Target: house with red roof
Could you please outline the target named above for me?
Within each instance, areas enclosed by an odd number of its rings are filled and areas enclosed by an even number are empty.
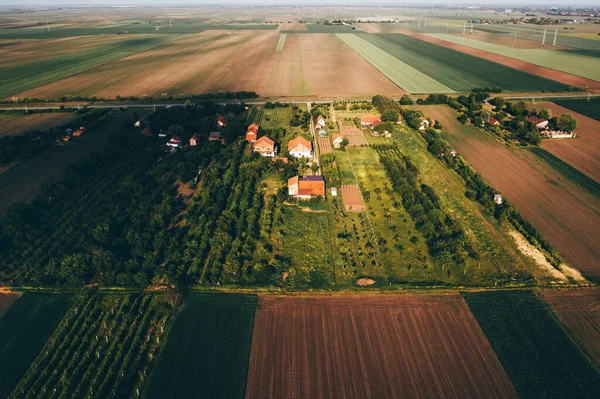
[[[494,126],[499,126],[500,124],[500,122],[496,119],[492,117],[490,117],[488,121],[488,123]]]
[[[535,116],[530,116],[526,118],[526,120],[535,124],[538,129],[543,129],[547,128],[549,121],[543,118],[533,115]]]
[[[258,152],[260,155],[272,158],[276,156],[277,150],[275,146],[275,142],[267,137],[263,136],[257,140],[253,144],[253,148],[254,152]]]
[[[316,128],[320,129],[325,127],[326,123],[326,122],[325,118],[321,115],[319,115],[316,121]]]
[[[251,123],[253,124],[249,125],[246,133],[246,140],[252,142],[256,141],[258,137],[258,133],[259,127],[256,123]]]
[[[225,117],[221,115],[219,115],[216,123],[219,128],[226,127],[227,125],[227,121]]]
[[[343,137],[341,134],[335,134],[333,137],[333,144],[334,148],[341,148]]]
[[[192,146],[197,146],[198,142],[200,141],[200,137],[196,134],[195,134],[190,138],[189,143],[189,145]]]
[[[303,137],[299,136],[290,141],[288,144],[288,150],[289,154],[297,158],[312,158],[313,154],[312,152],[313,148],[312,147],[312,143]]]
[[[366,115],[361,118],[361,124],[363,128],[370,127],[372,128],[376,126],[382,122],[379,116],[371,115]]]
[[[325,197],[325,182],[322,176],[308,176],[302,177],[296,176],[288,179],[288,194],[293,197],[303,200],[310,199],[318,196]]]
[[[181,148],[182,146],[182,141],[180,137],[178,136],[173,136],[166,144],[166,146],[173,148]]]

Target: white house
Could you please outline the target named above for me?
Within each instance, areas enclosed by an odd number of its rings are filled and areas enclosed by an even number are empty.
[[[166,146],[173,148],[181,148],[182,146],[182,141],[180,137],[178,136],[173,136],[166,144]]]
[[[503,198],[501,194],[494,194],[494,202],[499,205],[501,205],[503,201]]]
[[[537,116],[531,116],[526,118],[528,121],[534,123],[538,129],[544,129],[548,127],[549,121],[545,119],[541,118],[540,118]]]
[[[291,140],[288,144],[288,151],[290,155],[299,158],[312,158],[313,154],[311,142],[300,136],[299,136]]]
[[[325,127],[326,123],[326,121],[322,115],[319,115],[317,119],[316,124],[315,124],[317,129],[320,129]]]
[[[333,136],[333,144],[334,148],[341,148],[341,146],[343,141],[343,137],[341,134],[337,134]]]

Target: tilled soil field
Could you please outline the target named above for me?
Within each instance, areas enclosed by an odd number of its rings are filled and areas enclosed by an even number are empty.
[[[600,265],[597,258],[600,253],[600,241],[596,239],[600,234],[600,202],[595,198],[583,192],[529,152],[524,150],[509,150],[479,129],[464,126],[456,120],[456,112],[447,106],[424,106],[419,108],[427,116],[440,121],[448,135],[447,139],[466,160],[472,166],[494,187],[504,194],[517,208],[526,220],[530,221],[542,234],[545,238],[563,254],[570,263],[588,277],[600,278]]]
[[[20,294],[16,293],[7,293],[0,291],[0,317],[6,312],[15,301],[19,298]]]
[[[319,146],[320,154],[324,154],[331,153],[332,151],[331,141],[330,141],[329,137],[319,137],[318,142],[319,140]]]
[[[46,129],[70,117],[73,114],[67,113],[40,113],[42,114],[20,115],[0,115],[0,136],[12,136],[19,135],[33,129]]]
[[[408,295],[318,297],[260,297],[255,319],[246,398],[435,398],[504,398],[517,397],[513,387],[468,307],[459,295]]]
[[[362,130],[353,125],[343,125],[342,121],[338,121],[340,132],[344,137],[348,138],[349,143],[348,146],[357,146],[368,145],[369,143]]]
[[[341,187],[341,192],[344,205],[346,211],[362,212],[365,208],[365,205],[361,195],[359,185],[345,185]]]
[[[542,297],[550,306],[559,321],[571,336],[583,350],[596,368],[600,371],[600,291],[596,289],[588,290],[546,290],[542,291]]]

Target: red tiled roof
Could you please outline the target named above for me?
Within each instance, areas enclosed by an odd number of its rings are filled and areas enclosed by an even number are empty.
[[[530,116],[526,118],[527,120],[536,124],[536,125],[545,122],[547,122],[547,120],[539,117],[537,116]]]
[[[335,134],[333,137],[333,142],[334,142],[339,139],[339,140],[343,140],[343,136],[340,134]]]
[[[265,143],[271,146],[275,145],[274,144],[274,141],[270,139],[266,136],[263,136],[257,140],[254,144],[255,147],[257,145],[264,142]]]
[[[297,146],[301,144],[308,148],[308,149],[312,150],[312,146],[311,142],[307,140],[303,137],[302,136],[298,136],[290,141],[288,144],[288,150],[291,150]]]
[[[380,117],[378,116],[370,115],[366,115],[361,118],[361,123],[367,124],[366,123],[372,124],[378,121],[381,122]]]

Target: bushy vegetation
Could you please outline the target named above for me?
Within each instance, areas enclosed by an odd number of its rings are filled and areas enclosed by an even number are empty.
[[[24,293],[0,319],[0,397],[6,398],[28,368],[33,359],[37,356],[46,341],[60,322],[72,303],[72,296],[67,294],[50,294]]]
[[[600,391],[600,376],[580,350],[562,328],[545,305],[530,291],[503,291],[480,293],[462,293],[465,299],[520,396],[524,398],[594,398]]]
[[[204,397],[243,398],[245,393],[256,301],[256,297],[249,295],[221,294],[206,294],[192,293],[184,300],[183,306],[174,321],[167,341],[160,353],[157,364],[149,378],[148,384],[142,395],[146,398],[191,398],[199,395]]]
[[[137,397],[136,389],[141,391],[145,383],[146,376],[166,336],[169,319],[176,309],[177,301],[170,301],[168,294],[124,295],[98,295],[91,293],[80,297],[67,314],[8,398],[36,398],[41,396],[106,398],[111,397]]]

